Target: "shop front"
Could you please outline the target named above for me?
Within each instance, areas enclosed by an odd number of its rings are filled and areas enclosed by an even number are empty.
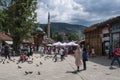
[[[105,27],[103,27],[102,30],[102,55],[104,56],[105,55],[109,55],[110,42],[109,27],[107,26]]]
[[[112,52],[116,47],[120,48],[120,23],[118,24],[116,24],[112,26],[112,40],[111,38],[112,44]]]

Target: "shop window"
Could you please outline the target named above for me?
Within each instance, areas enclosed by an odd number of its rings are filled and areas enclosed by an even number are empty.
[[[120,49],[120,33],[114,33],[113,36],[113,49],[117,47],[119,47]]]
[[[103,34],[103,37],[109,37],[109,34]]]

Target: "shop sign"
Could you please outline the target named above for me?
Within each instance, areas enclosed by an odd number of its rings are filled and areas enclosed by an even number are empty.
[[[110,37],[104,37],[103,39],[102,37],[102,42],[107,41],[111,40],[110,39]]]
[[[104,34],[109,33],[109,28],[108,27],[104,27],[102,30],[103,35]]]

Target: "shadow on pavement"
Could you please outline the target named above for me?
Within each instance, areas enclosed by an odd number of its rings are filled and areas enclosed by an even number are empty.
[[[93,57],[88,58],[88,61],[92,61],[90,62],[98,63],[95,65],[92,66],[98,66],[97,64],[98,64],[105,66],[110,66],[112,59],[113,58],[109,59],[104,56],[100,57],[96,57],[92,58]],[[113,65],[113,66],[117,67],[118,65],[119,64],[115,61]],[[115,69],[116,69],[116,68],[115,67]]]
[[[66,71],[66,73],[71,73],[76,74],[84,70],[78,70],[80,71],[74,70],[76,71]]]
[[[112,59],[108,59],[104,56],[100,57],[92,57],[88,58],[88,61],[90,61],[104,66],[110,66],[111,60]],[[96,66],[98,65],[94,65],[92,66]]]
[[[118,69],[114,67],[110,67],[109,69],[112,70]]]

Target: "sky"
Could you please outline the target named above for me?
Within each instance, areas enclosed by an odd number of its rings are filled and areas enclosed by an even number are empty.
[[[51,22],[61,22],[73,24],[77,24],[87,26],[89,27],[90,26],[97,23],[102,22],[110,18],[117,17],[115,16],[120,16],[120,0],[38,0],[37,8],[36,13],[37,11],[37,22],[41,23],[42,24],[46,24],[48,21],[48,12],[50,12]]]

